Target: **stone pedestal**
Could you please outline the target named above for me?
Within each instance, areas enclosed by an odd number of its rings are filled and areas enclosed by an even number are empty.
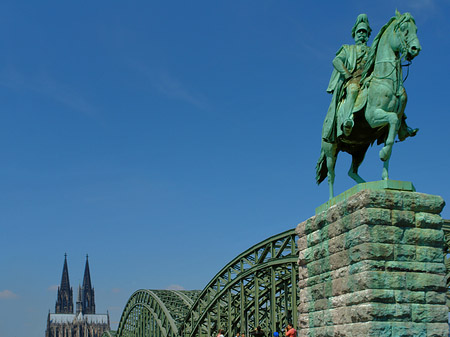
[[[299,254],[299,282],[300,296],[298,330],[300,336],[365,336],[390,337],[411,336],[448,336],[448,309],[446,305],[445,269],[443,248],[444,238],[442,227],[443,221],[439,215],[445,203],[441,197],[408,191],[385,189],[366,189],[349,196],[297,226]]]

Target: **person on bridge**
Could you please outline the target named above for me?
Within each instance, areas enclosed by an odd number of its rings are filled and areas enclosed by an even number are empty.
[[[288,323],[287,327],[285,329],[285,336],[288,337],[297,337],[297,332],[295,328],[294,330],[292,323]]]
[[[265,333],[264,332],[260,326],[258,326],[254,331],[250,332],[250,334],[256,337],[265,337]]]

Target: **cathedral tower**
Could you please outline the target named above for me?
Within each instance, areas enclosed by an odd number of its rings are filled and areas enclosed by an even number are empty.
[[[55,307],[55,313],[66,314],[73,314],[73,291],[70,285],[67,262],[67,254],[65,254],[65,258],[64,263],[62,276],[61,280],[61,284],[58,288],[57,299]]]
[[[106,331],[110,331],[110,323],[109,314],[96,314],[95,309],[94,290],[91,284],[88,256],[86,256],[86,262],[83,281],[83,285],[78,287],[78,294],[76,304],[76,313],[73,312],[73,300],[72,296],[73,292],[70,286],[67,263],[67,256],[65,253],[65,258],[61,283],[58,292],[55,313],[48,313],[46,334],[45,337],[99,337]]]
[[[95,314],[95,306],[94,289],[91,284],[90,272],[89,268],[88,255],[86,255],[86,261],[83,281],[81,297],[82,311],[83,314]]]

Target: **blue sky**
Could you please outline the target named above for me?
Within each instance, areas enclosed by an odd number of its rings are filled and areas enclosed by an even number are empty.
[[[174,288],[201,289],[232,258],[259,241],[290,228],[313,215],[315,208],[327,200],[327,185],[315,185],[315,166],[320,150],[321,126],[332,96],[325,92],[332,70],[331,61],[342,43],[352,43],[351,30],[358,13],[367,13],[375,35],[397,9],[414,14],[423,51],[413,62],[405,85],[409,98],[406,110],[409,125],[421,128],[417,137],[395,145],[390,170],[391,179],[412,181],[419,192],[437,194],[450,201],[448,80],[450,72],[446,57],[450,52],[450,3],[444,0],[352,1],[258,1],[131,1],[125,2],[97,1],[83,4],[53,1],[1,1],[0,10],[0,96],[2,119],[0,126],[1,161],[0,226],[0,336],[40,336],[44,334],[48,310],[54,311],[56,287],[60,283],[64,253],[68,254],[69,276],[74,290],[82,280],[86,253],[89,257],[98,313],[109,311],[113,322],[117,322],[128,297],[139,288],[160,289]],[[360,172],[367,181],[380,180],[382,167],[376,147],[369,150]],[[351,160],[347,154],[340,154],[337,165],[336,191],[340,193],[354,185],[346,174]],[[448,206],[441,215],[450,218]]]

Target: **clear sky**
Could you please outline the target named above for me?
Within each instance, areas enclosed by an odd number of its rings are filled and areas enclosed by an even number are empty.
[[[43,337],[49,310],[54,311],[57,286],[60,282],[65,252],[68,256],[69,275],[74,294],[82,280],[86,253],[89,257],[98,313],[108,312],[116,323],[129,296],[137,289],[202,289],[227,262],[249,247],[314,215],[314,209],[328,199],[327,184],[315,185],[315,165],[319,154],[322,123],[332,96],[325,91],[332,71],[331,61],[342,43],[352,44],[351,29],[359,13],[367,13],[373,32],[368,44],[396,10],[411,12],[416,20],[422,52],[413,62],[405,85],[409,98],[406,110],[409,125],[421,128],[416,137],[395,145],[390,168],[391,179],[412,181],[419,192],[438,194],[450,202],[449,93],[450,5],[448,0],[307,1],[99,1],[80,2],[54,1],[4,1],[0,5],[0,161],[0,337]],[[382,178],[377,146],[370,149],[359,172],[368,181]],[[350,155],[340,154],[337,165],[336,192],[341,193],[355,184],[346,174],[350,164]],[[443,217],[450,218],[449,206],[442,212]]]

